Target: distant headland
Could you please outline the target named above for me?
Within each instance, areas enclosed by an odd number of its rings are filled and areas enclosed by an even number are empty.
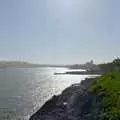
[[[73,64],[69,65],[62,65],[64,64],[59,65],[55,64],[57,65],[53,64],[37,64],[26,61],[11,61],[4,60],[0,61],[0,68],[9,67],[63,67],[71,69],[97,69],[98,67],[94,64],[92,60],[89,62],[84,63],[86,64],[75,64],[71,65]]]
[[[26,68],[39,67],[68,67],[63,65],[58,65],[44,64],[36,64],[24,61],[7,61],[3,60],[5,61],[0,61],[0,68],[13,67],[22,68]]]

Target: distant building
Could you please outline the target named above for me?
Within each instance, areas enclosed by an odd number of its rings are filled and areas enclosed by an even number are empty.
[[[93,65],[94,63],[92,59],[90,62],[86,62],[86,65]]]
[[[71,69],[85,69],[89,71],[100,71],[100,69],[96,64],[95,65],[93,60],[92,59],[91,61],[84,63],[86,64],[80,64],[82,65],[78,64],[75,64],[69,67]]]

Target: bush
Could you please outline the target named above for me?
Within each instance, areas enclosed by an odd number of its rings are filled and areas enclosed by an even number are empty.
[[[120,73],[118,72],[110,72],[112,73],[107,73],[98,78],[97,79],[89,88],[90,91],[93,92],[101,98],[100,109],[102,111],[101,116],[101,120],[120,120]]]

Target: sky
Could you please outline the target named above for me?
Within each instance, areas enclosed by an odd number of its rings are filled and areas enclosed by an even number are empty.
[[[0,0],[0,60],[18,60],[29,61],[34,63],[49,64],[76,64],[83,63],[92,59],[97,63],[113,60],[116,56],[120,56],[120,0]]]

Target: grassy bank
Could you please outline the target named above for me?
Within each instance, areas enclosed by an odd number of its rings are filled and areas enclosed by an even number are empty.
[[[100,106],[99,110],[101,114],[100,115],[101,120],[119,120],[120,118],[120,72],[109,72],[104,74],[95,81],[94,82],[89,88],[90,92],[91,91],[100,97]]]

